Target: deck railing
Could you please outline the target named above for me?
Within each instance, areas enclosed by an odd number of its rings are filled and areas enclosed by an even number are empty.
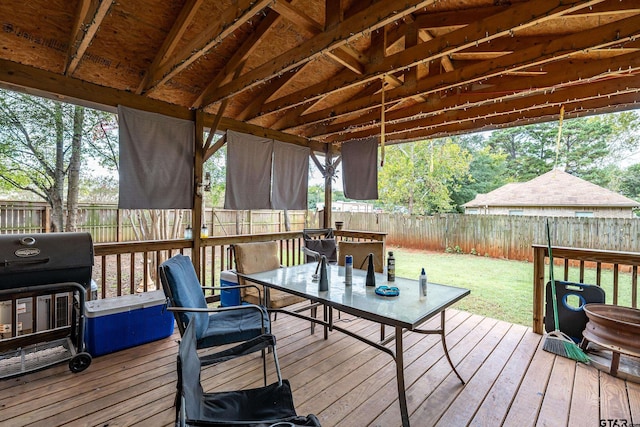
[[[123,243],[98,243],[94,245],[96,263],[93,276],[98,286],[98,297],[105,298],[149,290],[159,285],[157,274],[157,266],[178,252],[190,256],[192,240],[177,239],[177,240]],[[237,243],[268,241],[278,240],[281,264],[287,266],[301,264],[304,260],[302,250],[303,240],[301,231],[230,236],[205,238],[201,240],[200,255],[200,278],[203,286],[218,286],[221,271],[234,268],[230,246]],[[384,241],[386,234],[382,233],[340,230],[335,232],[336,240],[377,241]]]
[[[175,240],[120,243],[98,243],[94,245],[94,257],[95,263],[92,276],[98,286],[97,297],[102,299],[152,290],[161,288],[156,268],[164,261],[177,253],[191,255],[193,240],[177,239]],[[200,253],[200,278],[203,286],[218,286],[221,271],[234,268],[230,246],[236,243],[270,241],[279,241],[279,254],[282,266],[296,265],[303,262],[303,240],[301,230],[292,232],[272,233],[205,238],[201,240]],[[41,335],[35,334],[39,308],[37,301],[38,295],[12,294],[1,298],[0,301],[9,301],[10,313],[2,313],[0,324],[0,352],[38,342]],[[354,231],[335,231],[336,240],[371,241],[384,241],[386,234]],[[69,333],[70,314],[65,311],[61,318],[56,317],[51,319],[56,328],[56,338],[63,337]],[[19,308],[28,305],[33,309],[28,313],[21,314]],[[219,301],[219,293],[207,296],[209,301]],[[27,323],[22,329],[22,320],[25,315],[32,320]],[[7,324],[2,323],[5,317],[9,319]]]
[[[562,275],[554,274],[554,279],[597,285],[606,288],[606,300],[607,304],[622,305],[638,308],[638,267],[640,263],[640,253],[560,247],[552,246],[552,250],[555,268],[554,273],[559,266],[563,267]],[[543,245],[533,245],[534,255],[533,300],[533,331],[540,334],[544,333],[544,319],[545,287],[548,280],[548,248]]]

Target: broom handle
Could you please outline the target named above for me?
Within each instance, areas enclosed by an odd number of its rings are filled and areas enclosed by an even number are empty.
[[[557,299],[556,287],[554,278],[553,265],[553,257],[552,253],[550,233],[549,221],[547,218],[546,224],[547,240],[549,256],[549,270],[551,286],[552,298],[552,303],[554,315],[554,324],[555,330],[559,330],[559,325]]]

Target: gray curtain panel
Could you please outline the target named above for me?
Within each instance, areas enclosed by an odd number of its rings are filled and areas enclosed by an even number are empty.
[[[195,127],[192,121],[173,118],[158,114],[141,111],[118,105],[119,132],[119,209],[191,209],[193,205],[193,192]]]
[[[227,135],[227,161],[226,176],[225,209],[243,210],[248,209],[271,209],[270,193],[271,187],[272,156],[273,150],[273,140],[228,130]]]
[[[307,147],[303,147],[274,140],[273,170],[272,199],[272,209],[307,210],[307,197],[310,149]]]
[[[356,200],[367,200],[378,199],[377,171],[378,159],[378,137],[360,140],[356,140],[343,143],[341,151],[343,168],[342,168],[343,190],[345,197]]]

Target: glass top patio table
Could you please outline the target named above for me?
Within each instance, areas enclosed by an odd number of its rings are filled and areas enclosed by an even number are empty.
[[[400,291],[398,296],[380,296],[375,293],[375,287],[365,286],[366,270],[353,269],[352,285],[345,285],[345,270],[343,266],[327,265],[329,291],[318,291],[319,282],[311,277],[316,272],[316,263],[315,262],[258,273],[239,275],[253,282],[314,300],[348,313],[391,326],[398,326],[411,330],[466,296],[471,292],[467,289],[433,283],[427,283],[427,297],[422,301],[419,297],[418,280],[396,277],[395,282],[387,282],[385,274],[376,273],[376,286],[396,286]]]
[[[317,268],[316,262],[301,265],[281,268],[259,273],[237,275],[254,283],[265,286],[265,302],[269,288],[276,289],[300,296],[322,304],[326,307],[333,308],[381,324],[381,342],[376,342],[333,324],[332,309],[328,310],[329,318],[324,321],[306,317],[310,320],[325,325],[325,340],[327,336],[327,328],[345,333],[390,355],[395,360],[398,397],[403,427],[410,426],[404,379],[403,336],[404,329],[419,333],[440,335],[445,356],[453,371],[464,385],[464,381],[457,371],[448,353],[445,336],[445,309],[471,293],[468,289],[432,283],[428,283],[426,298],[420,299],[418,281],[399,277],[392,282],[387,282],[385,274],[375,273],[376,286],[396,286],[400,291],[398,296],[383,296],[376,294],[374,286],[366,286],[366,270],[353,269],[352,285],[345,285],[345,270],[344,266],[327,265],[328,291],[319,291],[319,281],[312,278]],[[419,328],[420,324],[439,313],[441,318],[441,325],[439,329],[425,330]],[[384,339],[384,325],[394,326],[394,335]],[[395,340],[395,351],[385,345]],[[289,313],[301,317],[298,313]]]

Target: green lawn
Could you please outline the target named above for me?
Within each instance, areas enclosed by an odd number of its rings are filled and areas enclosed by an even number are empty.
[[[532,327],[533,264],[528,262],[503,260],[471,255],[447,254],[389,247],[388,250],[393,250],[396,261],[396,275],[399,276],[417,279],[422,267],[426,270],[430,282],[453,285],[471,289],[471,294],[453,307],[474,313]],[[620,273],[619,282],[619,305],[631,306],[631,277],[629,273]],[[602,286],[606,293],[607,303],[612,303],[612,288],[613,276],[611,271],[607,270],[602,273]],[[585,283],[595,284],[595,269],[587,269],[585,273]],[[578,268],[570,268],[569,280],[579,281]],[[557,266],[554,272],[556,281],[562,279],[563,267]]]

